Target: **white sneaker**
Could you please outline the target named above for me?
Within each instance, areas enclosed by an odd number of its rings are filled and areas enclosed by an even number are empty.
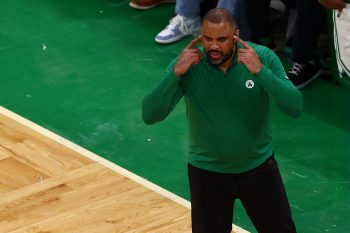
[[[176,15],[175,17],[171,19],[169,25],[156,36],[155,41],[162,44],[166,44],[174,42],[186,36],[191,35],[199,35],[200,29],[200,17],[192,18],[185,17],[180,15]]]

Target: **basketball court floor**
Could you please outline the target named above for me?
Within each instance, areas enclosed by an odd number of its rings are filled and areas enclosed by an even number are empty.
[[[182,233],[191,232],[189,202],[134,174],[35,124],[3,108],[0,108],[0,196],[1,232],[21,233],[26,232],[73,232],[177,232]],[[247,232],[235,226],[235,232]]]
[[[141,102],[143,97],[161,77],[167,65],[192,38],[188,38],[170,45],[159,45],[154,42],[154,37],[166,24],[173,15],[174,5],[169,4],[145,11],[137,11],[130,8],[127,0],[59,0],[2,0],[0,4],[0,64],[1,70],[0,107],[0,232],[96,232],[101,233],[118,232],[190,232],[189,197],[186,169],[187,139],[187,126],[183,101],[179,104],[169,118],[155,126],[145,126],[141,119]],[[299,119],[293,119],[280,112],[273,103],[272,109],[273,131],[276,156],[284,180],[298,232],[305,233],[333,232],[345,233],[350,231],[350,93],[333,84],[328,78],[322,77],[303,90],[304,102],[304,113]],[[242,228],[234,228],[238,232],[256,232],[241,206],[238,202],[235,208],[234,224]]]

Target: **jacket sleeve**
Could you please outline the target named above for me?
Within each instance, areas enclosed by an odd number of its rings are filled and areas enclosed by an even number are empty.
[[[281,62],[275,53],[269,50],[264,51],[268,54],[265,55],[267,58],[266,62],[262,62],[263,65],[260,71],[257,75],[257,79],[258,81],[269,95],[273,99],[275,100],[279,108],[286,113],[294,117],[300,116],[303,110],[303,98],[301,93],[288,78],[285,72]]]
[[[166,118],[176,105],[183,96],[183,90],[179,84],[180,78],[175,75],[173,71],[173,67],[177,59],[176,59],[170,63],[167,69],[163,78],[155,87],[152,91],[145,96],[142,102],[142,118],[145,124],[153,124],[162,120]]]

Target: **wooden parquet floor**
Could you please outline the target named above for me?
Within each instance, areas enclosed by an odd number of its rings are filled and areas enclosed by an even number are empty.
[[[0,106],[0,233],[76,233],[80,232],[109,233],[140,232],[175,232],[184,233],[191,232],[189,202],[180,198],[145,180],[64,139],[5,109]],[[236,232],[246,232],[237,227]]]

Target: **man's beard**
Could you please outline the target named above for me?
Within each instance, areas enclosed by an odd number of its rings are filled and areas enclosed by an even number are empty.
[[[225,63],[227,61],[232,57],[234,48],[233,48],[228,51],[228,52],[224,54],[222,51],[216,50],[208,50],[206,53],[207,57],[210,59],[211,63],[217,65],[221,65]],[[216,59],[211,57],[211,54],[215,55],[219,55],[220,57]]]

